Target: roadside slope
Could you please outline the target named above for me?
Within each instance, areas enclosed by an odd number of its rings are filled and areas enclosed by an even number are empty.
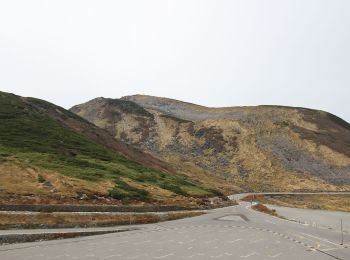
[[[118,99],[98,98],[72,108],[71,111],[100,127],[105,129],[118,140],[133,145],[157,158],[168,162],[178,171],[202,182],[229,193],[240,191],[326,191],[349,190],[350,180],[350,125],[341,119],[326,112],[301,108],[274,106],[242,107],[211,108],[165,98],[137,95]]]
[[[117,141],[106,132],[71,112],[45,101],[33,98],[26,98],[7,93],[0,92],[0,185],[1,203],[54,203],[67,202],[84,203],[84,201],[99,203],[118,203],[122,201],[132,203],[143,202],[179,204],[187,204],[196,203],[196,197],[212,196],[218,193],[214,190],[200,185],[184,176],[179,175],[166,163]]]

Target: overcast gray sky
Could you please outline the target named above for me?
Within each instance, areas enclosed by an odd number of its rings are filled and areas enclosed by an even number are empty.
[[[124,95],[143,94],[169,97],[209,106],[230,106],[272,104],[308,107],[329,111],[350,121],[349,99],[350,95],[350,0],[344,0],[183,0],[144,0],[96,1],[80,0],[30,0],[0,0],[0,90],[45,99],[67,108],[98,96],[117,98]]]

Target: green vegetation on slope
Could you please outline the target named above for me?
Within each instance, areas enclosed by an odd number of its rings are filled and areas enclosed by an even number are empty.
[[[27,98],[23,98],[10,94],[0,92],[0,162],[9,161],[26,166],[34,166],[55,171],[65,175],[90,181],[97,181],[110,180],[115,182],[116,186],[109,192],[111,196],[120,199],[148,200],[150,197],[147,191],[132,187],[119,179],[122,177],[127,178],[135,182],[157,186],[181,195],[204,196],[211,196],[218,193],[217,192],[192,182],[185,177],[165,173],[145,167],[140,164],[125,158],[111,150],[73,131],[48,115],[47,110],[54,109],[66,117],[77,120],[83,120],[72,113],[42,100]]]
[[[129,185],[123,181],[119,180],[116,180],[116,186],[112,189],[109,192],[110,196],[116,199],[127,200],[131,199],[135,199],[143,201],[149,200],[150,196],[149,192],[145,191],[146,190],[136,188]]]
[[[148,117],[153,118],[153,114],[150,113],[141,106],[131,101],[114,99],[106,99],[107,103],[110,105],[114,105],[120,108],[122,112],[131,113],[137,114]]]

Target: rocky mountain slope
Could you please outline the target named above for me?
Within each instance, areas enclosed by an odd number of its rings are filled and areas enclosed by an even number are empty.
[[[137,95],[118,99],[97,98],[86,103],[73,107],[71,111],[100,127],[105,129],[118,140],[133,145],[157,158],[168,162],[178,171],[206,184],[226,192],[254,190],[256,191],[349,190],[350,184],[350,125],[342,119],[325,112],[301,108],[273,106],[211,108],[165,98]]]
[[[0,91],[0,203],[72,203],[93,202],[100,203],[141,202],[139,201],[167,204],[184,204],[197,203],[196,198],[200,197],[215,196],[218,192],[193,181],[187,177],[179,174],[169,164],[128,146],[112,137],[108,132],[94,125],[73,113],[55,105],[39,99],[22,97]]]

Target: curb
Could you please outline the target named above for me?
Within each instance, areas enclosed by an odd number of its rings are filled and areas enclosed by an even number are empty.
[[[60,232],[54,232],[36,233],[8,234],[4,235],[0,235],[0,245],[31,242],[44,241],[60,239],[64,239],[71,238],[88,236],[99,235],[109,234],[114,233],[130,231],[135,230],[139,230],[136,228],[129,228],[125,229],[108,230],[86,231],[82,231]]]

